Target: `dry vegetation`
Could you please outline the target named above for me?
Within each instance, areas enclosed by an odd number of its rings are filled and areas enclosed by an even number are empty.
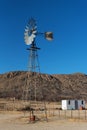
[[[0,97],[3,98],[8,98],[15,97],[17,99],[24,99],[25,93],[26,88],[31,89],[31,98],[33,101],[35,97],[34,91],[35,83],[36,81],[36,91],[37,97],[36,97],[38,101],[43,101],[41,100],[50,101],[60,101],[62,99],[82,99],[87,100],[87,75],[79,73],[66,75],[56,75],[38,74],[34,75],[34,73],[25,72],[19,71],[15,72],[10,72],[5,74],[1,74],[0,77]],[[30,97],[29,92],[27,98],[29,99]]]
[[[9,72],[11,73],[1,74],[0,77],[0,129],[3,130],[11,130],[9,129],[18,130],[32,130],[36,129],[37,130],[58,130],[56,129],[64,130],[62,129],[70,130],[71,128],[74,130],[78,130],[76,129],[82,130],[86,130],[87,128],[87,110],[77,111],[64,111],[60,110],[61,106],[60,100],[63,99],[85,99],[87,102],[87,76],[83,74],[77,73],[78,74],[64,75],[50,75],[44,74],[38,75],[38,74],[34,77],[32,77],[34,73],[20,72]],[[25,102],[21,99],[24,99],[23,94],[26,89],[26,86],[30,88],[32,83],[32,90],[34,90],[34,83],[36,80],[37,90],[37,98],[38,102],[37,103],[32,100],[36,97],[34,97],[34,91],[32,91],[31,96],[32,94],[31,106],[33,109],[37,120],[36,121],[33,125],[28,125],[30,124],[29,120],[30,115],[29,106],[30,108],[30,104],[29,102]],[[46,115],[47,114],[47,117],[48,121],[47,123],[45,119]],[[44,105],[44,99],[46,104]],[[43,125],[43,121],[45,121],[44,123]],[[46,111],[47,113],[44,112]]]

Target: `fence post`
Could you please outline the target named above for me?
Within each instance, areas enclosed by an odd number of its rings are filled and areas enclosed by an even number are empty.
[[[78,110],[78,117],[80,120],[80,110]]]
[[[50,108],[48,108],[48,111],[50,117]]]
[[[53,103],[53,117],[54,115],[54,101]]]
[[[59,112],[59,119],[60,117],[60,110],[58,110]]]
[[[65,119],[66,117],[66,109],[65,111]]]
[[[72,109],[71,112],[71,119],[73,117],[72,113]]]
[[[85,111],[85,121],[86,119],[86,109]]]

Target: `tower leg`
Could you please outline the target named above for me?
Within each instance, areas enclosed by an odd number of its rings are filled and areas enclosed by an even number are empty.
[[[40,73],[40,68],[38,58],[37,50],[41,49],[39,48],[37,48],[35,43],[34,41],[32,45],[31,43],[31,47],[28,49],[30,53],[29,59],[28,72],[28,73],[25,85],[25,91],[24,89],[25,93],[25,99],[28,103],[29,100],[30,112],[29,122],[35,122],[37,117],[38,119],[43,118],[41,117],[39,118],[40,113],[41,115],[40,108],[42,106],[41,104],[45,105],[44,106],[44,112],[46,121],[48,121],[47,116],[47,112],[46,105],[45,101],[41,102],[38,100],[38,85],[39,87],[41,86],[41,82],[39,78],[41,78]]]

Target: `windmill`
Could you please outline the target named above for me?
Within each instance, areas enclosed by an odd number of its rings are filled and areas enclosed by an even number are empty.
[[[46,39],[50,41],[53,39],[53,33],[51,32],[47,32],[41,33],[43,32],[38,32],[36,21],[35,19],[31,18],[25,28],[24,36],[25,44],[29,46],[30,47],[26,49],[29,50],[29,55],[30,53],[29,57],[28,68],[28,78],[29,76],[29,72],[31,72],[33,81],[30,83],[27,78],[26,85],[24,92],[25,90],[25,98],[26,100],[30,100],[30,107],[32,107],[32,100],[35,100],[36,103],[37,99],[37,92],[36,77],[36,73],[39,73],[40,76],[40,67],[38,57],[38,50],[39,50],[41,49],[37,46],[36,41],[36,37],[41,35]],[[30,120],[33,115],[33,112],[34,111],[30,110]],[[34,81],[34,87],[32,90],[32,84]],[[34,94],[34,99],[32,99],[32,94]],[[46,109],[45,103],[44,101],[44,106]],[[33,90],[34,88],[34,92],[32,92]],[[46,110],[45,113],[46,115]],[[47,114],[46,117],[47,119]]]

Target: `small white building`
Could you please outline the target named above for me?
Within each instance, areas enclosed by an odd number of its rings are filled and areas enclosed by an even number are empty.
[[[83,108],[85,108],[85,101],[83,100],[62,100],[62,110],[77,110]]]

